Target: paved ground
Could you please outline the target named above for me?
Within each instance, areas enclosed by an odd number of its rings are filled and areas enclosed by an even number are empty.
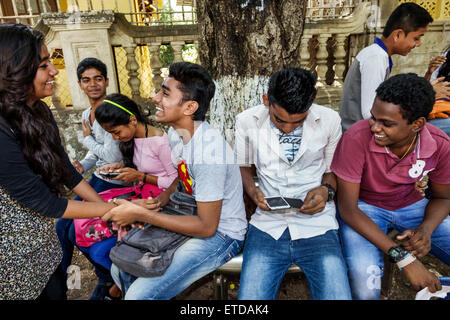
[[[96,284],[96,277],[90,264],[79,251],[75,251],[74,258],[72,263],[80,267],[81,273],[81,288],[77,289],[69,290],[68,294],[69,300],[87,300],[90,296]],[[310,298],[305,276],[302,274],[287,274],[280,288],[278,299],[283,300],[309,300]],[[179,300],[213,300],[214,296],[213,278],[211,274],[193,284],[182,293],[175,298]],[[387,296],[382,297],[382,299],[393,300],[413,300],[416,294],[411,290],[408,282],[398,269],[394,267],[392,286]],[[439,276],[450,276],[450,267],[444,264],[430,254],[421,259],[427,269]],[[228,284],[229,299],[237,299],[237,295],[239,286],[239,276],[230,276]]]

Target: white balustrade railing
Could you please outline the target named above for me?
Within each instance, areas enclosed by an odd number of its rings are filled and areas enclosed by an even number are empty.
[[[175,9],[170,6],[170,1],[164,1],[163,9],[151,4],[152,1],[144,0],[137,0],[137,8],[134,0],[103,0],[94,2],[91,0],[67,0],[67,12],[96,10],[102,11],[107,9],[123,13],[133,25],[162,25],[193,24],[197,23],[196,10],[196,0],[177,0]],[[372,0],[308,0],[306,14],[306,21],[315,21],[329,19],[338,19],[351,15],[356,6],[362,2],[369,2]],[[13,20],[32,25],[36,23],[40,14],[52,11],[46,0],[4,0],[11,1],[13,9],[13,15],[7,15],[2,12],[0,6],[0,23]],[[57,12],[62,12],[59,1],[56,1],[57,8]],[[25,6],[24,11],[18,11],[17,5]],[[30,1],[33,1],[34,6],[36,10],[34,11]]]
[[[312,21],[334,19],[339,19],[351,15],[356,7],[363,2],[371,2],[371,0],[308,0],[306,14],[306,21]]]
[[[196,0],[186,1],[178,1],[176,7],[172,8],[169,1],[163,0],[164,4],[162,8],[152,4],[152,1],[144,0],[103,0],[94,2],[91,0],[68,0],[66,12],[88,11],[95,10],[97,11],[110,10],[123,13],[132,24],[145,26],[156,25],[168,25],[191,24],[197,23],[196,12]],[[56,1],[56,10],[51,10],[46,0],[3,0],[12,2],[13,14],[7,14],[1,11],[0,5],[0,23],[11,21],[19,22],[30,25],[35,25],[38,19],[40,14],[53,11],[62,12],[60,2]],[[18,5],[25,6],[22,10],[18,10]]]

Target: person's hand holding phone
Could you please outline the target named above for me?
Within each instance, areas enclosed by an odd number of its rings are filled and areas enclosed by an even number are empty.
[[[446,62],[446,57],[444,56],[438,56],[436,57],[435,57],[430,61],[427,72],[426,71],[425,78],[428,80],[430,80],[431,76],[437,68],[441,66],[442,64]]]
[[[142,173],[133,168],[125,167],[124,168],[118,169],[117,172],[121,173],[114,179],[117,180],[121,180],[127,183],[130,183],[138,181],[142,178]]]
[[[255,204],[262,210],[266,211],[270,211],[270,209],[267,204],[264,193],[262,192],[260,188],[255,188],[255,192],[254,193],[251,197]]]
[[[118,173],[119,169],[123,168],[124,167],[124,163],[118,162],[119,163],[108,164],[98,168],[97,170],[97,174],[100,174],[102,177],[113,180],[120,180],[116,178],[120,175]],[[108,173],[110,173],[115,173],[112,175]]]
[[[97,173],[100,173],[100,171],[107,172],[113,172],[119,169],[124,167],[125,166],[124,163],[120,162],[115,163],[109,164],[100,167],[97,169]]]
[[[315,214],[324,210],[328,197],[328,190],[325,186],[320,186],[313,189],[308,192],[304,200],[304,204],[298,211],[302,213],[311,215]]]

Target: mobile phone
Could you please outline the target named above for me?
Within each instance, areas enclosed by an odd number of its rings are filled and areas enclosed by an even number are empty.
[[[274,210],[287,209],[291,207],[289,204],[283,197],[278,196],[276,197],[267,197],[265,198],[267,202],[268,207],[272,210]]]
[[[302,207],[304,202],[300,199],[292,198],[288,198],[284,197],[284,198],[288,204],[289,204],[291,208],[300,208]]]
[[[108,172],[100,171],[100,175],[103,177],[108,178],[112,178],[116,177],[121,174],[118,172]]]

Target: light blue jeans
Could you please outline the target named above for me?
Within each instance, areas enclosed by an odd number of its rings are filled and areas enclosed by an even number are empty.
[[[345,258],[348,266],[350,283],[353,299],[364,300],[374,300],[379,299],[380,295],[382,272],[384,264],[383,259],[383,252],[339,218],[340,228],[340,234]],[[393,228],[401,232],[407,229],[414,229],[418,227],[423,220],[425,208],[428,202],[426,198],[409,206],[393,211],[386,210],[366,203],[362,201],[358,201],[358,207],[370,218],[378,225],[383,232],[387,233],[389,228]],[[439,259],[448,265],[450,264],[450,217],[447,216],[434,232],[431,238],[432,244],[431,253]]]
[[[312,300],[349,300],[351,296],[346,267],[338,237],[338,231],[331,230],[322,235],[305,239],[291,240],[288,228],[277,241],[266,233],[253,226],[249,225],[243,256],[243,266],[240,281],[239,300],[274,300],[277,296],[280,284],[286,272],[293,263],[299,266],[305,274],[309,285]]]
[[[235,256],[241,249],[243,242],[232,238],[220,232],[217,231],[215,235],[209,238],[193,238],[189,240],[176,250],[170,265],[162,276],[145,278],[141,277],[137,278],[119,269],[114,263],[111,268],[111,273],[115,282],[125,294],[125,300],[168,300],[179,294],[197,280],[215,270]],[[125,291],[123,290],[119,276],[119,271],[122,279]]]

